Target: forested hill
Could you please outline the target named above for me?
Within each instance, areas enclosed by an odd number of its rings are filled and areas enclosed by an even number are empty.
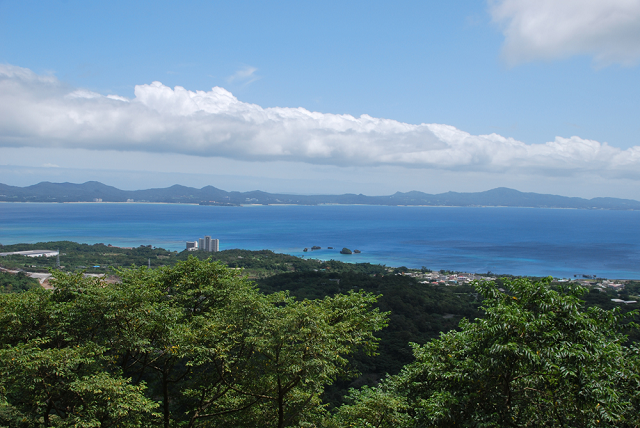
[[[390,427],[432,426],[428,424],[404,425],[395,420],[420,417],[412,413],[418,393],[407,388],[426,376],[453,376],[452,393],[469,394],[473,403],[492,398],[504,390],[493,386],[515,354],[523,377],[547,370],[533,390],[528,377],[523,388],[527,404],[532,390],[546,397],[550,392],[568,392],[562,404],[583,393],[553,386],[566,377],[565,373],[548,383],[547,377],[562,371],[567,361],[600,376],[594,383],[609,382],[640,404],[637,351],[627,345],[640,342],[640,331],[629,322],[638,320],[635,304],[621,305],[619,301],[640,300],[640,282],[630,280],[611,288],[595,281],[583,281],[590,289],[567,283],[535,282],[519,278],[497,278],[495,283],[447,285],[426,281],[430,270],[298,258],[269,251],[173,252],[149,246],[124,248],[61,241],[3,246],[6,252],[43,248],[60,248],[60,269],[52,269],[54,292],[44,291],[22,273],[0,272],[0,324],[16,327],[0,329],[0,391],[8,391],[5,402],[0,404],[0,426],[40,426],[39,419],[88,418],[116,405],[119,412],[100,417],[123,419],[109,426],[161,426],[154,412],[144,424],[137,419],[154,409],[164,414],[166,427],[179,426],[303,426],[297,423],[276,424],[273,408],[287,406],[297,418],[319,418],[317,427],[370,426]],[[1,256],[0,263],[11,270],[53,267],[55,258],[32,258],[22,255]],[[355,424],[351,419],[388,411],[394,417],[384,424]],[[92,265],[94,272],[118,275],[104,280],[81,275]],[[220,409],[200,421],[198,416],[211,406]],[[536,360],[539,351],[551,360],[546,367]],[[293,382],[281,387],[277,376],[290,376]],[[466,374],[484,364],[491,365],[480,373]],[[367,346],[378,341],[377,356]],[[100,426],[83,420],[74,426]],[[46,407],[52,400],[65,406]],[[587,357],[595,360],[585,366],[581,361]],[[560,426],[549,422],[532,426]],[[457,381],[472,379],[468,386]],[[584,323],[584,331],[573,327]],[[433,426],[453,426],[451,422]]]
[[[296,271],[259,278],[259,289],[235,268],[193,257],[159,269],[131,268],[118,270],[119,281],[106,282],[74,272],[54,271],[54,290],[31,289],[0,292],[0,325],[11,327],[0,329],[0,426],[15,427],[139,427],[144,426],[183,427],[358,427],[407,428],[421,426],[593,426],[628,427],[640,425],[640,360],[637,347],[625,344],[635,312],[606,311],[596,307],[586,308],[581,299],[588,296],[610,305],[599,289],[588,291],[576,285],[552,285],[551,279],[503,278],[497,283],[483,281],[470,286],[447,287],[422,284],[405,275],[371,275],[356,272]]]
[[[166,188],[139,190],[123,190],[93,181],[80,184],[42,182],[33,186],[21,187],[0,184],[0,201],[13,202],[92,202],[97,199],[106,202],[144,202],[189,203],[208,205],[275,204],[297,204],[306,205],[329,204],[401,205],[452,206],[494,206],[556,208],[640,210],[640,201],[606,197],[589,199],[523,192],[507,188],[498,188],[482,192],[470,193],[449,192],[438,194],[429,194],[417,191],[401,192],[386,196],[367,196],[362,194],[322,195],[302,195],[276,194],[259,191],[241,192],[234,191],[230,192],[211,186],[206,186],[200,189],[177,185]]]

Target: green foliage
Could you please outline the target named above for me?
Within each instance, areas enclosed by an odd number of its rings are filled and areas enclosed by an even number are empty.
[[[411,421],[408,411],[409,409],[406,397],[396,392],[392,378],[388,378],[374,389],[366,385],[360,389],[350,389],[349,394],[346,398],[347,403],[343,405],[332,415],[326,418],[325,425],[329,428],[358,427],[367,428],[393,428],[408,425]]]
[[[24,272],[19,272],[16,274],[0,271],[0,293],[10,293],[27,291],[28,290],[39,287],[39,281],[36,279],[28,277]]]
[[[630,295],[635,296],[639,296],[640,298],[640,281],[628,281],[626,285],[625,286],[625,292]]]
[[[372,334],[385,325],[386,315],[372,307],[377,297],[365,292],[342,294],[318,300],[296,300],[285,293],[262,294],[237,271],[216,263],[190,258],[173,266],[153,270],[142,268],[118,270],[120,282],[109,284],[77,274],[54,273],[55,292],[35,290],[19,294],[0,295],[0,425],[21,426],[266,426],[283,427],[318,422],[325,412],[321,399],[324,388],[339,377],[354,374],[346,359],[357,351],[371,354],[376,348],[378,339]]]
[[[167,427],[268,426],[388,427],[425,426],[637,426],[640,403],[640,352],[632,345],[640,335],[632,320],[639,316],[632,306],[612,303],[619,293],[550,285],[550,281],[503,278],[493,283],[446,287],[421,284],[407,275],[391,275],[385,266],[302,259],[269,251],[229,250],[217,253],[195,252],[177,254],[147,247],[128,250],[96,244],[92,246],[59,242],[64,265],[73,257],[127,265],[133,260],[145,267],[149,257],[157,268],[117,268],[118,282],[109,284],[74,273],[54,272],[55,292],[32,288],[36,281],[17,274],[5,291],[27,291],[0,294],[0,426],[34,427],[39,426],[163,426]],[[637,295],[638,282],[628,282],[624,294]],[[50,263],[54,260],[25,258],[25,263]],[[328,405],[338,405],[349,386],[345,404],[332,410]],[[257,286],[247,280],[246,273],[257,278]]]
[[[290,272],[313,272],[324,271],[336,273],[386,274],[386,267],[367,263],[346,263],[334,260],[323,261],[311,258],[301,258],[285,254],[275,253],[269,250],[252,251],[248,250],[232,249],[213,253],[198,251],[191,252],[183,251],[177,255],[177,260],[185,260],[191,256],[196,257],[202,260],[209,258],[223,263],[231,268],[243,268],[246,274],[255,278],[264,278],[274,275]]]
[[[385,274],[387,269],[383,266],[366,263],[346,263],[334,260],[324,261],[311,258],[307,259],[265,250],[256,251],[233,249],[213,253],[202,251],[183,251],[179,253],[143,245],[132,248],[114,247],[100,243],[91,245],[65,241],[33,243],[2,246],[2,250],[7,252],[40,249],[60,249],[60,261],[66,271],[81,270],[92,273],[110,273],[112,268],[149,265],[153,268],[173,265],[180,261],[186,261],[190,256],[203,260],[210,258],[215,261],[219,261],[231,268],[243,268],[248,276],[255,278],[267,277],[276,274],[286,272],[328,271],[335,272],[356,272],[370,274]],[[31,257],[20,255],[11,255],[0,258],[0,265],[11,269],[22,268],[32,271],[46,272],[56,265],[56,257]]]
[[[44,242],[33,244],[24,244],[6,245],[2,247],[2,252],[9,252],[41,249],[60,250],[60,261],[67,271],[81,270],[93,273],[109,273],[112,267],[146,266],[150,263],[152,267],[171,265],[176,262],[176,254],[161,248],[153,248],[149,246],[140,246],[133,248],[122,248],[109,246],[101,243],[91,245],[87,244],[81,244],[69,241],[56,241],[52,242]],[[56,268],[56,257],[31,257],[20,255],[11,255],[0,258],[0,263],[4,266],[10,268],[25,268],[31,271],[47,272],[49,268]]]
[[[455,329],[462,317],[474,318],[481,315],[477,308],[480,303],[476,301],[476,294],[470,286],[457,286],[449,287],[420,284],[415,278],[401,275],[375,276],[357,273],[297,272],[276,275],[256,281],[262,291],[272,293],[286,290],[298,299],[318,299],[340,293],[359,290],[380,295],[376,304],[381,311],[389,312],[389,326],[375,335],[380,338],[379,355],[374,358],[359,354],[354,361],[360,372],[375,380],[387,373],[397,374],[403,366],[414,360],[409,342],[424,344],[444,331]]]
[[[133,427],[144,426],[153,420],[156,404],[144,395],[144,384],[132,385],[129,379],[123,377],[118,369],[105,370],[108,364],[105,348],[90,340],[83,340],[77,332],[68,328],[72,318],[69,305],[59,301],[60,296],[40,289],[36,289],[25,293],[0,295],[0,425],[5,426],[22,426],[26,427],[45,426],[99,426],[103,427],[116,426]]]
[[[636,426],[640,421],[638,414],[640,402],[640,357],[637,347],[624,347],[623,318],[619,310],[607,311],[593,307],[585,309],[580,298],[586,291],[576,286],[559,291],[549,289],[550,278],[535,283],[525,279],[503,281],[504,293],[493,282],[476,283],[476,288],[484,297],[483,306],[486,316],[473,322],[462,320],[459,331],[452,331],[422,346],[414,345],[416,361],[406,366],[401,373],[373,391],[368,391],[364,397],[381,396],[391,384],[391,392],[405,398],[407,405],[390,406],[397,419],[404,413],[412,419],[404,426],[496,426]],[[369,406],[367,397],[356,402],[356,413]],[[362,422],[353,426],[367,426]]]
[[[376,305],[381,311],[389,312],[389,326],[375,334],[380,340],[377,356],[370,356],[363,353],[357,353],[350,358],[350,364],[360,372],[361,376],[355,380],[339,380],[330,387],[325,389],[324,401],[334,407],[342,404],[344,396],[350,387],[358,387],[365,384],[373,385],[387,374],[397,374],[405,364],[410,364],[414,359],[409,342],[424,344],[444,331],[455,329],[461,318],[479,316],[477,295],[471,286],[436,286],[421,284],[414,278],[402,275],[372,276],[361,273],[334,273],[309,271],[280,274],[257,280],[257,284],[263,292],[271,293],[287,290],[294,296],[300,299],[319,299],[339,293],[344,293],[358,290],[380,295]]]

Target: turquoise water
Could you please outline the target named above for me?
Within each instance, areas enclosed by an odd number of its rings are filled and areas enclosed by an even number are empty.
[[[238,248],[255,250],[266,249],[300,256],[356,262],[382,263],[389,266],[426,267],[434,269],[568,277],[577,274],[591,274],[611,278],[640,278],[640,211],[566,210],[509,208],[345,206],[262,206],[224,207],[166,204],[40,204],[0,203],[0,244],[69,240],[86,243],[102,243],[123,246],[151,245],[179,251],[185,248],[185,241],[208,235],[220,239],[220,250]],[[362,250],[362,254],[342,255],[338,252],[343,247]],[[322,250],[304,253],[302,248],[320,245]]]

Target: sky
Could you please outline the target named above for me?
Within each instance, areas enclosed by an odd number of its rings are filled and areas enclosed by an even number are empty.
[[[605,196],[640,199],[640,0],[453,0],[445,2],[405,1],[150,1],[0,0],[0,183],[25,187],[42,181],[80,183],[95,180],[124,189],[140,189],[180,184],[199,188],[208,185],[227,190],[315,194],[360,193],[379,196],[414,190],[430,193],[483,191],[497,187],[588,198]]]

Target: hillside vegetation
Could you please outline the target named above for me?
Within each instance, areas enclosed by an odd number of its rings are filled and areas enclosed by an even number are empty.
[[[40,287],[39,281],[36,279],[28,277],[24,272],[19,272],[15,274],[0,271],[0,293],[12,293],[21,292]]]
[[[336,281],[335,274],[323,272],[285,273],[262,280],[262,292],[237,270],[212,261],[193,257],[169,267],[120,269],[117,273],[121,281],[109,284],[77,273],[54,272],[54,292],[37,288],[19,293],[0,294],[0,426],[193,427],[268,427],[567,426],[636,426],[640,421],[640,352],[632,345],[626,346],[625,332],[636,327],[617,309],[586,308],[581,300],[586,290],[574,284],[554,291],[549,280],[505,279],[499,284],[478,281],[469,289],[420,285],[403,276],[373,277],[359,273],[345,273]],[[373,381],[352,385],[345,404],[328,397],[341,379],[357,379],[359,372],[372,369],[394,373]],[[405,342],[414,338],[424,343],[410,345],[412,356],[387,353],[389,360],[372,360],[380,342],[392,349],[401,349],[392,340]],[[472,321],[458,318],[457,328],[437,336],[437,329],[448,329],[457,317],[474,314],[476,310],[483,316]],[[295,298],[278,288],[288,287],[300,296],[330,294],[320,298]],[[436,312],[450,311],[441,321]],[[398,371],[397,360],[408,361]]]
[[[343,294],[316,300],[295,300],[284,293],[263,294],[237,272],[220,264],[191,258],[174,266],[153,270],[142,268],[119,270],[120,282],[105,285],[98,279],[56,272],[53,292],[37,289],[26,292],[0,295],[0,426],[128,427],[149,426],[296,426],[315,423],[325,417],[321,399],[324,387],[352,371],[345,358],[358,351],[371,355],[379,341],[372,334],[386,325],[386,315],[371,307],[376,297],[364,292]]]
[[[640,282],[628,281],[622,290],[553,283],[548,279],[500,278],[496,281],[454,286],[422,284],[404,268],[303,259],[267,251],[229,250],[217,253],[177,253],[145,246],[131,249],[63,242],[5,247],[2,251],[60,247],[65,270],[54,270],[55,292],[45,291],[24,274],[0,276],[7,279],[0,300],[0,426],[327,426],[397,427],[439,426],[636,426],[639,407],[640,371],[636,306],[611,302],[612,297],[627,300],[640,294]],[[86,278],[74,263],[103,262],[101,268],[121,279],[107,284],[98,278]],[[0,262],[41,264],[39,270],[54,259],[9,256]],[[128,254],[143,267],[110,268],[116,264],[130,266]]]

